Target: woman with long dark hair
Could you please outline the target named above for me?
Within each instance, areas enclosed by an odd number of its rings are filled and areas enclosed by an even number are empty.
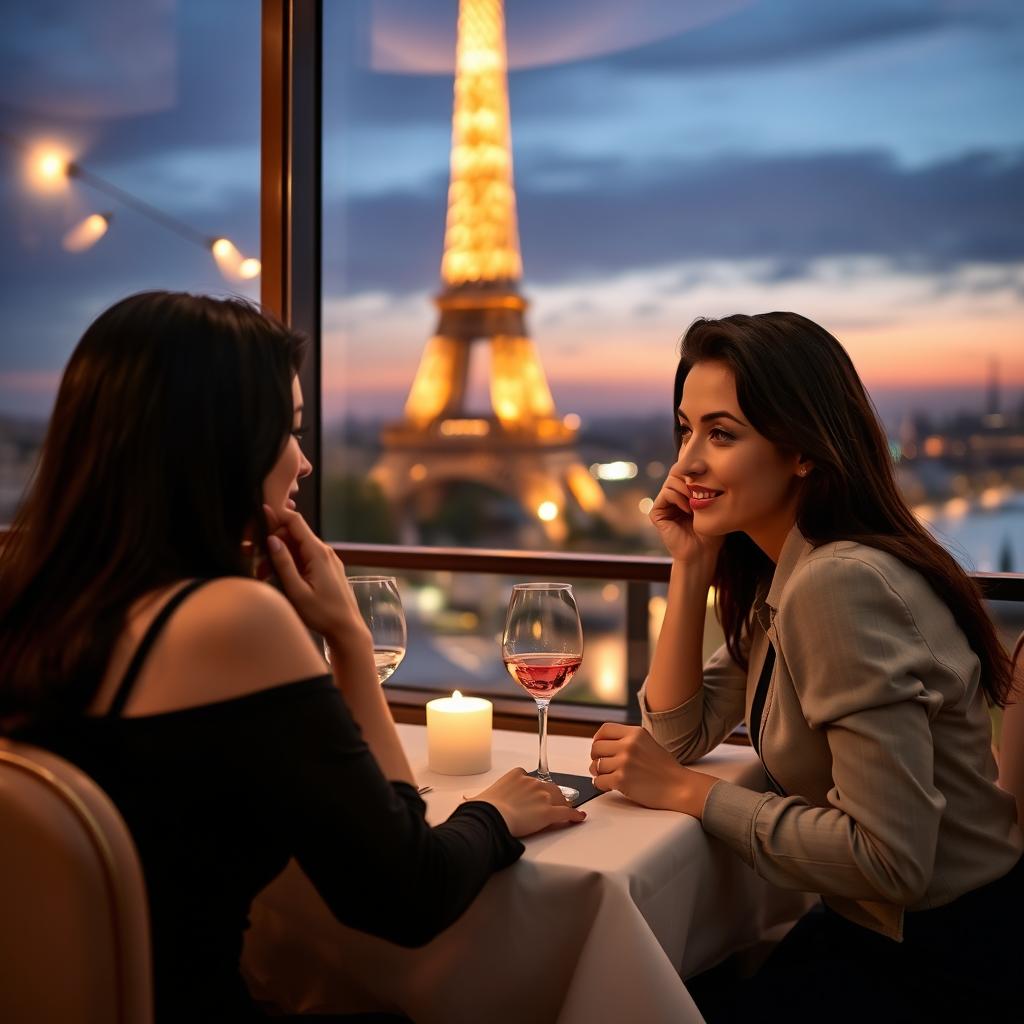
[[[739,996],[736,1019],[804,1020],[986,1020],[1005,1006],[1021,950],[1019,921],[1024,875],[1013,799],[997,788],[987,704],[1003,705],[1008,695],[1011,668],[973,582],[917,521],[897,491],[887,439],[850,359],[835,338],[805,317],[782,312],[696,321],[683,338],[674,394],[678,456],[650,514],[673,560],[666,615],[641,701],[644,727],[604,725],[594,737],[592,770],[599,788],[619,791],[640,803],[691,813],[765,878],[785,888],[820,893],[824,903],[802,919]],[[710,750],[744,720],[771,787],[757,793],[684,767]],[[726,642],[705,666],[701,664],[705,611],[712,586]],[[706,1007],[708,1020],[732,1019],[725,1010]]]
[[[158,292],[135,295],[106,310],[86,331],[65,369],[36,478],[0,553],[0,731],[44,745],[76,762],[110,794],[134,835],[144,869],[151,915],[158,1022],[236,1021],[256,1016],[238,970],[251,899],[295,857],[336,916],[349,925],[409,946],[425,943],[460,915],[492,872],[512,863],[523,851],[517,838],[558,822],[582,821],[557,790],[514,770],[431,829],[376,676],[371,643],[338,559],[296,512],[293,498],[310,465],[301,451],[302,397],[297,377],[304,340],[243,301]],[[284,593],[253,578],[252,561],[268,554]],[[319,632],[331,647],[333,679],[308,632]]]

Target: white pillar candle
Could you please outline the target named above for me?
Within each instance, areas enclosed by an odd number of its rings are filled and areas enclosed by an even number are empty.
[[[446,775],[472,775],[489,771],[491,767],[492,708],[491,701],[475,697],[466,697],[456,690],[450,698],[440,698],[429,701],[426,706],[428,750],[428,766],[431,771]]]

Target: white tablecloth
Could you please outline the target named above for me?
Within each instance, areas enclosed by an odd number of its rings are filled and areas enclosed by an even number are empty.
[[[410,951],[338,925],[294,863],[256,900],[243,963],[252,991],[291,1012],[352,1012],[372,1009],[401,1011],[422,1024],[542,1024],[592,1024],[640,1019],[648,1024],[700,1022],[701,1018],[681,979],[708,968],[732,952],[756,943],[768,928],[799,916],[809,904],[808,897],[769,887],[688,815],[642,808],[612,793],[586,803],[586,823],[528,838],[523,859],[493,877],[461,919],[425,947]],[[398,726],[419,783],[435,787],[426,798],[431,822],[443,821],[465,795],[475,794],[510,767],[536,765],[536,736],[495,731],[492,773],[468,778],[443,777],[427,771],[425,730],[418,726]],[[760,790],[764,782],[760,766],[750,748],[722,745],[697,767]],[[554,736],[549,740],[552,770],[587,773],[590,739]]]

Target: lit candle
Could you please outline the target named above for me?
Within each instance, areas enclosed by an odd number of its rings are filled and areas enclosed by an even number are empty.
[[[491,764],[492,703],[481,698],[463,696],[457,689],[450,698],[438,698],[426,704],[428,751],[428,766],[431,771],[446,775],[471,775],[490,771]]]

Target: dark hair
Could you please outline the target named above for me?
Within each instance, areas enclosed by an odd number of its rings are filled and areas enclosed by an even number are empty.
[[[84,333],[64,372],[35,477],[0,554],[0,716],[37,712],[44,703],[68,710],[85,709],[97,689],[131,603],[146,592],[184,578],[244,574],[243,533],[251,526],[263,542],[262,484],[286,442],[293,418],[292,381],[304,356],[305,340],[246,301],[150,291],[124,299],[101,314]]]
[[[803,480],[796,526],[813,545],[847,539],[885,551],[920,573],[950,609],[981,663],[981,684],[991,703],[1004,706],[1011,683],[1010,664],[973,581],[915,518],[897,489],[888,442],[873,406],[847,353],[833,336],[809,319],[787,311],[750,316],[734,315],[719,320],[697,319],[683,336],[674,389],[674,420],[680,403],[684,381],[692,366],[703,361],[720,361],[733,372],[739,406],[758,432],[785,451],[797,452],[811,461],[814,470]],[[746,667],[743,642],[751,630],[752,609],[758,587],[774,571],[771,561],[745,533],[727,535],[716,566],[717,606],[731,657]]]

